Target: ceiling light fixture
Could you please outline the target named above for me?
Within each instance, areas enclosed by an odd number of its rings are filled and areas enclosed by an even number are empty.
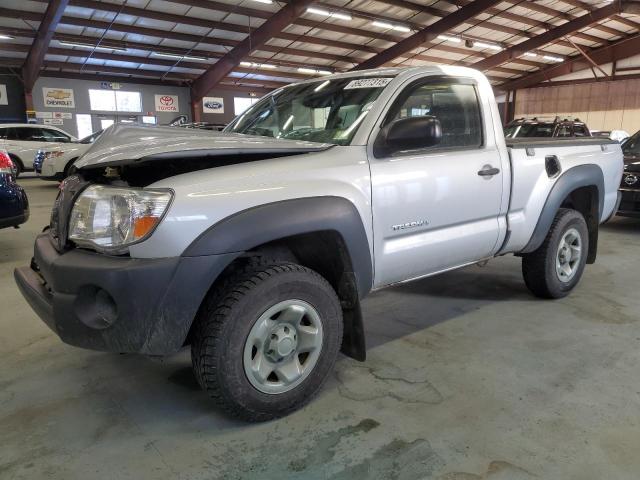
[[[536,53],[532,52],[528,52],[524,53],[524,56],[528,57],[532,57],[533,58],[538,57],[538,55]]]
[[[251,68],[273,69],[276,69],[277,67],[276,65],[259,63],[253,62],[243,61],[239,63],[241,66]]]
[[[328,75],[332,74],[332,72],[327,70],[316,69],[300,67],[301,68],[297,68],[298,72],[307,74],[316,75]]]
[[[309,13],[316,14],[343,20],[351,21],[353,17],[349,14],[338,12],[334,12],[326,10],[313,7],[308,7],[305,12]]]
[[[317,92],[321,90],[326,87],[326,86],[330,84],[330,80],[326,80],[316,87],[316,88],[312,91]]]
[[[127,49],[123,47],[107,46],[108,45],[98,46],[87,43],[68,41],[58,40],[59,44],[65,46],[82,48],[100,50],[104,50],[108,51],[112,50],[119,51],[127,51]]]
[[[274,2],[271,0],[252,0],[258,3],[268,4],[272,4]]]
[[[208,59],[204,57],[185,55],[176,54],[159,52],[153,52],[154,57],[155,56],[168,58],[184,60],[205,61],[209,60]]]
[[[394,30],[407,33],[412,31],[411,30],[410,28],[402,25],[397,25],[382,21],[381,21],[376,20],[371,22],[372,25],[377,27]]]
[[[456,43],[461,43],[462,41],[460,38],[446,35],[439,35],[437,38],[440,40],[448,41]]]
[[[564,60],[565,59],[560,57],[549,55],[543,55],[542,58],[550,61],[559,62],[563,62]]]
[[[473,46],[479,48],[489,49],[497,51],[500,51],[504,49],[501,46],[493,44],[485,43],[486,42],[473,41]]]
[[[0,34],[0,39],[5,40],[10,40],[15,39],[15,37],[10,35],[4,34]]]

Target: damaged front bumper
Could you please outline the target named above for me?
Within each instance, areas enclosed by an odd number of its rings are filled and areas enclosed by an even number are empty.
[[[183,345],[201,302],[217,277],[238,254],[148,259],[109,256],[75,248],[60,254],[54,247],[47,233],[37,237],[31,267],[16,268],[14,275],[22,294],[41,319],[66,343],[88,349],[117,352],[133,352],[154,355],[166,355],[177,352]]]

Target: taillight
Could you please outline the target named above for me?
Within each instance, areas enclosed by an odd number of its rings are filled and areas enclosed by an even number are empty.
[[[3,151],[0,151],[0,174],[14,174],[14,166],[12,161],[7,152]]]

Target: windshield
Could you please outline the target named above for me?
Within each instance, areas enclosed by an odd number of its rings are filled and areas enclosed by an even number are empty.
[[[554,128],[554,123],[519,123],[517,124],[508,125],[505,129],[505,137],[508,138],[535,137],[552,137]]]
[[[632,136],[625,140],[622,147],[623,154],[626,156],[636,156],[640,155],[640,131]]]
[[[287,87],[264,98],[235,119],[224,131],[229,132],[269,137],[345,145],[349,144],[362,121],[386,85],[391,81],[391,77],[351,77],[347,78],[326,80]]]
[[[80,140],[79,143],[84,144],[89,144],[93,143],[102,132],[104,130],[100,130],[96,132],[95,132],[88,136]]]

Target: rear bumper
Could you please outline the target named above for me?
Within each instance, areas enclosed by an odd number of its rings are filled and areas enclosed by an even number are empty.
[[[16,216],[5,218],[0,218],[0,229],[17,226],[27,222],[29,218],[29,212],[27,209],[23,214]]]
[[[640,218],[640,190],[626,189],[620,189],[621,199],[617,213],[618,216],[622,216]]]
[[[152,355],[168,355],[180,349],[184,343],[193,320],[204,297],[215,279],[237,254],[198,257],[180,257],[157,259],[134,259],[126,257],[111,257],[88,251],[77,249],[60,254],[54,248],[47,234],[37,237],[32,265],[15,269],[14,276],[18,287],[29,304],[38,315],[65,343],[93,350],[142,353]]]
[[[54,163],[50,161],[45,161],[41,166],[40,170],[38,172],[41,179],[45,180],[58,181],[62,181],[64,178],[64,172],[56,172]]]

